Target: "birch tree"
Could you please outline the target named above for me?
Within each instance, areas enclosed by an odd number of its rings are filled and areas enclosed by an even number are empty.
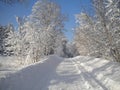
[[[61,30],[64,30],[64,22],[66,19],[66,18],[61,12],[60,7],[56,4],[52,2],[48,1],[40,0],[36,2],[34,6],[33,4],[32,12],[30,16],[29,16],[27,21],[23,26],[26,31],[26,36],[25,36],[27,40],[28,42],[29,40],[29,49],[28,53],[29,53],[27,58],[33,55],[34,59],[35,62],[39,60],[39,58],[47,55],[54,54],[56,51],[56,49],[61,41],[62,41],[62,37],[64,37],[63,31]]]
[[[109,59],[115,60],[116,61],[120,61],[120,51],[119,47],[120,35],[120,9],[119,5],[120,1],[118,0],[93,0],[93,3],[95,11],[95,16],[92,17],[85,13],[78,14],[77,19],[78,25],[75,30],[76,34],[75,33],[76,41],[77,45],[79,45],[78,47],[82,47],[80,45],[83,44],[83,45],[87,51],[86,50],[86,55],[92,55],[102,57]],[[77,40],[80,40],[78,43]]]

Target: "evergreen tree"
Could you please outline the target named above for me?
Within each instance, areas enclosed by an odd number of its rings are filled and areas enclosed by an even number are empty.
[[[16,40],[15,32],[14,28],[12,24],[9,24],[7,27],[7,31],[10,31],[6,34],[8,35],[6,39],[5,40],[5,49],[6,47],[5,51],[7,55],[13,55],[14,54],[15,44],[16,44],[15,41],[16,43],[15,38]]]
[[[3,55],[5,54],[5,38],[7,38],[8,34],[7,36],[8,32],[7,34],[7,26],[0,26],[0,54]]]

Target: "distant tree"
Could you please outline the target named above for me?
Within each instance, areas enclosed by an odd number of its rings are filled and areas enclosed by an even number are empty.
[[[65,38],[63,38],[62,41],[56,51],[56,54],[59,56],[64,57],[68,57],[68,52],[67,43],[67,39]]]
[[[7,50],[9,46],[10,48],[11,46],[10,42],[9,45],[7,41],[10,35],[10,33],[14,31],[13,25],[11,24],[4,26],[0,26],[0,54],[2,55],[6,55],[11,52],[11,50]]]
[[[67,45],[67,56],[70,57],[74,57],[78,55],[80,55],[78,51],[78,48],[77,48],[75,43],[74,42],[71,42],[67,43],[66,47]]]
[[[8,32],[7,34],[7,26],[0,26],[0,54],[3,55],[4,55],[5,51],[5,38],[7,38],[8,34],[7,36]]]
[[[7,31],[9,31],[7,34],[7,38],[6,36],[4,43],[5,41],[5,49],[6,55],[13,55],[14,54],[15,44],[16,37],[15,36],[15,30],[12,24],[9,24],[7,27]]]
[[[94,22],[90,16],[85,13],[81,13],[77,15],[76,16],[76,21],[77,25],[75,29],[75,35],[74,40],[76,41],[74,41],[76,45],[77,49],[78,48],[80,55],[89,55],[94,53],[98,51],[99,47],[98,49],[99,46],[96,46],[99,44],[95,44],[100,40],[97,40],[97,36],[96,38],[94,38],[97,34],[95,30],[93,29],[94,23]]]

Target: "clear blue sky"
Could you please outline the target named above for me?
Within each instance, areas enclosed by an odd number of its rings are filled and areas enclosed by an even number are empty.
[[[68,16],[68,20],[65,24],[65,28],[67,31],[66,30],[65,35],[69,38],[67,39],[72,40],[73,36],[73,33],[72,28],[76,27],[75,26],[75,14],[77,14],[85,10],[89,12],[91,15],[93,12],[91,5],[91,0],[52,0],[50,1],[54,1],[59,5],[60,5],[62,12],[63,13],[67,15]],[[3,25],[7,25],[9,23],[13,23],[15,27],[16,26],[17,28],[17,24],[15,19],[15,15],[18,16],[20,16],[21,17],[30,15],[32,7],[37,0],[27,0],[29,1],[28,5],[15,4],[11,6],[0,2],[0,24]]]

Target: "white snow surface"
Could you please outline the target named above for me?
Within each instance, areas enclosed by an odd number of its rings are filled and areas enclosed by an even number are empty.
[[[6,77],[6,74],[12,73],[16,72],[16,71],[21,69],[22,67],[23,69],[23,65],[19,62],[21,61],[17,60],[17,58],[12,56],[0,56],[0,78]]]
[[[6,77],[0,79],[0,90],[120,90],[120,65],[117,63],[112,62],[105,60],[97,58],[88,57],[82,56],[78,56],[74,58],[61,58],[55,55],[53,55],[48,57],[48,59],[42,61],[44,62],[39,62],[37,63],[26,67],[13,73],[9,74],[8,73]]]

